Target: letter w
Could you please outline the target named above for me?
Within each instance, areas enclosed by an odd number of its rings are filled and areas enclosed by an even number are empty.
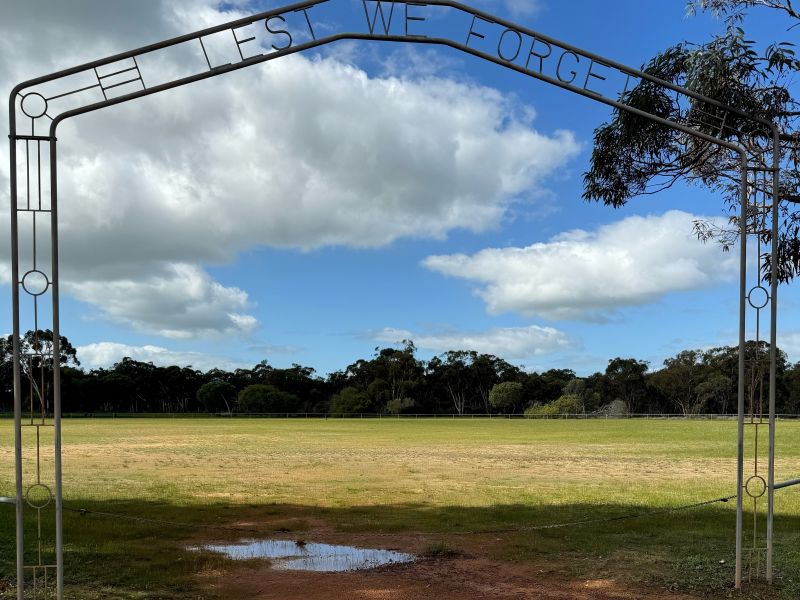
[[[370,0],[375,2],[376,6],[371,20],[370,17],[367,4],[367,0],[362,0],[370,34],[374,34],[379,13],[382,23],[382,27],[385,35],[389,35],[389,31],[391,26],[395,5],[394,1],[390,2],[391,6],[388,18],[388,23],[384,12],[383,5],[388,3],[377,0]]]

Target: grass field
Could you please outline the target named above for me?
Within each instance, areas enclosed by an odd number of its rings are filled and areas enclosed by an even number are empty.
[[[679,421],[334,420],[119,419],[64,421],[64,506],[188,524],[184,527],[94,514],[65,513],[67,579],[73,598],[213,598],[213,592],[199,590],[198,572],[237,568],[219,557],[185,551],[186,545],[200,540],[237,538],[234,532],[213,527],[248,523],[260,532],[303,531],[323,523],[337,532],[415,532],[431,536],[441,548],[459,547],[456,534],[616,516],[683,505],[735,493],[735,422]],[[710,598],[727,598],[732,577],[734,505],[730,502],[684,512],[568,528],[506,534],[486,551],[493,560],[546,564],[556,577],[613,578],[636,586],[668,588]],[[748,597],[800,598],[800,488],[777,492],[776,541],[780,585],[775,593],[755,586]],[[780,422],[778,430],[778,480],[800,477],[800,423]],[[0,579],[10,580],[13,573],[13,507],[0,504]],[[3,419],[0,423],[0,495],[13,495],[12,422]]]

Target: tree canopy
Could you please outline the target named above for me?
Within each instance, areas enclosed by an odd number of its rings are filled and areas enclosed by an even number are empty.
[[[790,0],[690,0],[688,11],[710,11],[722,20],[725,30],[705,42],[680,42],[658,54],[641,68],[644,72],[779,126],[782,132],[783,167],[779,183],[781,206],[778,274],[781,281],[788,281],[800,273],[800,213],[794,205],[800,201],[800,173],[797,168],[800,157],[800,106],[793,87],[800,67],[793,42],[779,39],[751,41],[746,32],[750,10],[775,10],[785,21],[785,32],[800,25],[800,16]],[[616,109],[611,120],[596,129],[590,167],[584,175],[584,199],[616,207],[623,206],[634,197],[656,193],[680,181],[701,185],[722,195],[729,215],[730,228],[700,221],[695,224],[696,234],[703,240],[715,239],[727,250],[737,239],[740,195],[739,157],[729,150],[628,112]],[[769,132],[753,121],[741,118],[709,103],[680,97],[659,85],[643,80],[624,95],[627,104],[664,118],[691,124],[696,130],[756,151],[770,146]],[[770,272],[770,256],[765,254],[765,278]],[[771,242],[771,232],[761,233],[763,241]]]
[[[365,414],[462,414],[537,415],[590,414],[611,416],[629,413],[729,413],[736,410],[738,367],[738,348],[730,346],[701,350],[684,350],[656,365],[631,357],[612,357],[603,370],[581,378],[572,369],[551,369],[541,372],[529,372],[493,355],[470,350],[451,350],[425,360],[417,356],[416,346],[407,340],[398,348],[376,348],[374,354],[321,378],[312,368],[295,364],[288,368],[278,368],[263,360],[250,368],[201,371],[191,367],[159,366],[125,357],[110,367],[81,370],[76,348],[62,335],[62,405],[65,413],[135,413],[312,414],[338,416]],[[777,412],[800,413],[800,363],[790,364],[785,353],[777,348]],[[13,379],[11,339],[0,339],[0,412],[13,409]],[[52,370],[45,373],[45,390],[29,385],[27,372],[23,372],[22,399],[27,408],[32,402],[37,413],[43,396],[45,412],[50,409]],[[748,365],[764,365],[770,349],[768,343],[751,341],[745,346]],[[53,334],[28,332],[23,339],[23,349],[40,343],[42,352]],[[758,366],[747,377],[760,386],[767,386],[768,370]]]

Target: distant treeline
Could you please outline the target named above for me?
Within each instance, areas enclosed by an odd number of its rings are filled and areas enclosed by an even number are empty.
[[[469,351],[453,350],[428,360],[418,360],[413,342],[404,341],[401,348],[376,348],[375,353],[325,377],[316,376],[315,369],[295,364],[290,368],[276,368],[263,361],[250,369],[200,371],[189,367],[161,367],[126,357],[108,369],[81,370],[75,347],[65,337],[61,337],[62,411],[73,413],[314,413],[335,415],[365,413],[395,414],[414,413],[437,414],[538,414],[709,413],[728,414],[736,411],[738,372],[738,347],[721,347],[708,350],[683,350],[656,369],[651,369],[649,363],[633,358],[612,358],[604,371],[580,378],[571,369],[553,369],[540,373],[528,372],[496,356]],[[23,339],[23,391],[26,407],[32,402],[38,412],[43,397],[48,411],[51,407],[52,332],[28,332]],[[747,346],[748,405],[767,407],[769,345],[750,341]],[[800,363],[790,365],[784,352],[778,350],[776,405],[778,413],[800,413]],[[0,339],[0,411],[10,411],[13,405],[12,344],[10,338]]]

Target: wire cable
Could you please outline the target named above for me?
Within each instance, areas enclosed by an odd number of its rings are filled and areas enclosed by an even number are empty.
[[[662,509],[632,513],[610,517],[596,518],[549,524],[483,530],[451,532],[447,535],[470,535],[524,532],[585,526],[589,525],[625,521],[695,509],[719,503],[726,503],[737,496],[731,495],[699,502]],[[85,508],[73,508],[64,506],[63,510],[85,516],[89,515],[140,522],[144,523],[196,529],[215,530],[237,533],[256,533],[263,534],[264,530],[218,525],[204,525],[200,524],[142,517],[122,513],[103,511],[97,511]],[[377,532],[372,535],[384,536],[418,534],[423,535],[430,535],[435,532],[404,532],[395,533]]]

